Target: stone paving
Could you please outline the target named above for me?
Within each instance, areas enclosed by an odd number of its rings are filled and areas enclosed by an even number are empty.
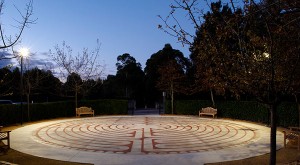
[[[246,158],[264,154],[269,152],[269,139],[270,129],[259,125],[242,122],[227,120],[206,118],[190,117],[166,116],[108,116],[104,117],[96,117],[75,119],[61,120],[30,125],[14,130],[11,135],[12,148],[28,154],[55,159],[68,161],[99,164],[202,164],[212,162],[226,161]],[[283,142],[278,140],[278,148],[283,147]],[[278,132],[278,139],[282,139],[282,134]]]

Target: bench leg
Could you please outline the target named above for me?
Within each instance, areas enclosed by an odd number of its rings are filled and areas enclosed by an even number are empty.
[[[8,137],[7,141],[8,147],[10,150],[10,132],[7,133],[7,139]]]
[[[300,136],[298,134],[298,141],[297,139],[298,143],[297,142],[298,145],[298,150],[300,150]]]
[[[284,148],[286,148],[286,133],[287,132],[283,131],[284,135]]]

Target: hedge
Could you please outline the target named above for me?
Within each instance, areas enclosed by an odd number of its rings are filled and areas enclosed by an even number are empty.
[[[36,121],[46,119],[50,119],[62,117],[75,117],[75,103],[72,101],[68,101],[66,102],[57,102],[45,103],[29,104],[29,114],[28,116],[27,104],[23,104],[23,122],[32,121]],[[119,114],[121,115],[128,114],[127,106],[128,102],[127,100],[94,100],[90,101],[79,101],[78,106],[85,106],[92,107],[93,110],[95,110],[95,115],[108,115]],[[0,105],[0,125],[10,125],[18,123],[21,123],[21,104],[14,104],[12,105]]]
[[[95,111],[95,115],[117,115],[115,114],[121,115],[128,114],[128,108],[127,110],[128,102],[127,100],[110,100],[106,99],[108,100],[99,100],[87,101],[83,101],[79,102],[79,108],[80,106],[84,106],[93,107],[91,108]]]
[[[269,113],[267,107],[260,103],[253,101],[221,101],[216,103],[216,107],[218,110],[218,117],[244,120],[269,124]],[[60,102],[46,103],[30,104],[29,118],[28,119],[27,104],[23,104],[23,122],[32,121],[62,117],[75,117],[75,104],[71,101],[67,102]],[[128,114],[128,108],[127,110],[128,100],[93,100],[91,101],[81,101],[77,104],[80,106],[85,106],[92,107],[95,111],[95,115],[112,115],[117,114],[121,115]],[[293,126],[298,126],[299,118],[297,104],[289,102],[283,102],[278,106],[277,111],[278,119],[277,124],[284,127]],[[174,114],[185,115],[198,115],[199,109],[204,107],[211,106],[211,102],[207,100],[177,100],[174,104]],[[21,122],[21,108],[19,104],[15,105],[0,105],[0,125],[9,125],[19,123]],[[166,106],[165,113],[170,114],[171,112],[171,106],[170,101],[166,101]]]
[[[269,117],[269,113],[268,109],[264,104],[254,101],[220,101],[215,103],[218,110],[218,117],[235,119],[244,120],[262,123],[269,125],[270,122]],[[292,126],[298,126],[299,122],[299,117],[298,113],[297,104],[292,102],[282,102],[277,108],[277,125],[285,127]],[[204,107],[212,106],[211,101],[205,100],[178,100],[174,102],[174,114],[185,115],[198,115],[199,110]],[[166,105],[165,113],[170,114],[171,112],[171,102],[167,100]]]
[[[5,125],[17,123],[19,122],[21,118],[21,114],[20,109],[17,105],[0,105],[0,125]]]

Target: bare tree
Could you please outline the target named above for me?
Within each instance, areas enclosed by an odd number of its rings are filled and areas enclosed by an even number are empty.
[[[75,93],[75,106],[77,109],[78,103],[78,94],[82,89],[82,88],[88,86],[84,84],[89,81],[87,80],[100,78],[105,67],[101,65],[98,60],[97,62],[99,56],[100,44],[97,39],[97,45],[94,50],[90,51],[86,48],[83,49],[82,53],[78,53],[77,55],[74,55],[71,47],[64,42],[60,48],[57,44],[55,47],[55,51],[52,53],[50,49],[50,55],[52,59],[57,65],[60,72],[60,77],[63,81],[67,81],[73,82],[68,84],[70,89]],[[93,82],[99,82],[98,80]],[[73,80],[68,80],[68,78],[71,79]],[[88,89],[83,90],[87,91]],[[98,84],[93,84],[96,85]]]
[[[20,40],[21,36],[24,31],[25,28],[29,26],[29,24],[31,24],[35,23],[36,20],[32,20],[31,18],[33,14],[33,0],[30,0],[26,5],[25,12],[21,12],[17,7],[15,7],[16,9],[19,13],[21,17],[21,20],[16,20],[16,25],[12,25],[19,30],[13,35],[14,36],[5,34],[5,28],[2,21],[1,23],[0,21],[0,49],[4,49],[11,48],[17,44]],[[3,13],[4,9],[5,0],[1,0],[0,5],[0,18],[1,20],[1,16],[4,12]],[[0,60],[3,59],[10,59],[15,57],[15,56],[14,52],[11,56],[7,56],[4,54],[0,55]]]

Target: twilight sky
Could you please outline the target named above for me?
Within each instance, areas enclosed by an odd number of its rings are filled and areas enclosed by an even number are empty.
[[[84,48],[94,49],[96,46],[96,41],[98,38],[101,44],[99,61],[106,65],[105,74],[115,74],[116,70],[115,64],[117,61],[117,56],[127,53],[136,58],[137,62],[141,63],[144,69],[146,61],[154,53],[162,49],[166,43],[170,43],[174,49],[181,50],[187,58],[189,55],[188,46],[183,47],[181,43],[178,43],[176,38],[170,36],[157,28],[158,24],[163,24],[158,15],[167,16],[170,11],[170,5],[174,0],[33,0],[34,14],[32,19],[37,19],[36,24],[32,24],[29,28],[26,28],[22,36],[22,42],[16,47],[28,47],[32,53],[36,53],[31,58],[37,61],[45,58],[44,54],[48,53],[51,48],[53,50],[55,45],[61,45],[63,41],[73,48],[73,53],[76,54]],[[14,5],[22,12],[24,12],[25,4],[29,0],[6,0],[4,10],[1,19],[6,35],[14,35],[16,20],[20,20],[20,16],[17,11]],[[183,23],[194,33],[192,26],[187,21]],[[181,14],[184,21],[185,14]]]

